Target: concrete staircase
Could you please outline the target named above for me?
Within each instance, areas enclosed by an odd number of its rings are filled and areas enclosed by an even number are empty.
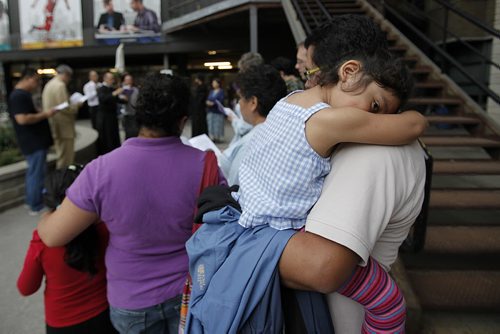
[[[411,69],[416,81],[415,95],[409,101],[408,108],[417,109],[426,115],[431,125],[427,133],[421,138],[434,158],[427,230],[424,249],[417,253],[404,253],[401,257],[409,283],[416,297],[406,298],[419,304],[410,306],[421,311],[408,313],[415,318],[408,322],[416,325],[412,328],[408,328],[408,332],[433,333],[500,333],[500,127],[492,122],[486,113],[473,101],[410,41],[366,1],[332,0],[296,0],[296,9],[312,29],[327,20],[321,7],[326,8],[330,15],[353,13],[368,15],[386,31],[391,51],[403,58]]]

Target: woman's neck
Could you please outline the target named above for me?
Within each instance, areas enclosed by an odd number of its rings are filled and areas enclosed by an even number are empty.
[[[153,138],[161,138],[166,137],[166,136],[165,132],[151,129],[143,127],[141,127],[139,131],[138,137],[143,138],[148,138],[152,139]]]

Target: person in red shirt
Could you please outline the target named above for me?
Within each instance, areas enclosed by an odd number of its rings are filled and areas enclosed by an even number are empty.
[[[46,333],[51,334],[70,333],[74,334],[85,333],[117,333],[110,322],[109,313],[109,307],[106,295],[106,272],[104,264],[104,255],[108,240],[108,232],[103,222],[92,225],[65,246],[49,248],[44,244],[35,229],[25,260],[24,265],[17,282],[18,291],[24,296],[32,295],[40,288],[44,275],[45,281],[44,301],[45,305]],[[47,180],[44,198],[45,204],[54,211],[62,201],[65,195],[65,191],[81,171],[81,166],[71,165],[65,169],[55,171]]]

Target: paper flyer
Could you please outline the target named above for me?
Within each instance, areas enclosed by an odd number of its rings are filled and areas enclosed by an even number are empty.
[[[219,162],[222,157],[222,153],[212,140],[205,134],[203,134],[190,138],[188,141],[190,145],[201,150],[206,151],[210,150],[214,151],[215,154]]]

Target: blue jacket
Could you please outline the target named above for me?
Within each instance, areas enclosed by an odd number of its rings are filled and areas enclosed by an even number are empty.
[[[292,230],[280,231],[265,225],[250,229],[244,228],[237,223],[240,213],[231,207],[226,207],[221,210],[207,213],[203,218],[204,224],[188,241],[186,245],[189,258],[190,271],[193,284],[185,333],[238,333],[256,309],[264,311],[266,319],[259,319],[252,316],[255,321],[256,331],[259,326],[267,326],[270,332],[275,332],[273,328],[282,328],[282,319],[279,294],[279,281],[277,271],[277,265],[282,252],[289,239],[296,232]],[[274,300],[278,303],[275,307],[268,305],[264,308],[258,306],[264,296],[270,297],[274,293],[278,294]],[[274,316],[266,312],[277,313]]]

